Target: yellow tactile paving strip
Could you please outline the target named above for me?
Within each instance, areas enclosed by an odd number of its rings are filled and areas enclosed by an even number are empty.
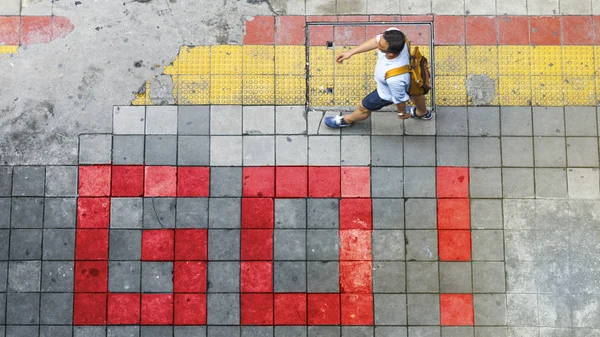
[[[181,47],[179,54],[172,64],[164,68],[164,73],[173,76],[175,104],[301,105],[305,103],[308,94],[310,104],[317,106],[353,106],[367,93],[375,88],[372,75],[376,57],[375,52],[358,55],[341,65],[335,64],[335,55],[341,48],[259,45],[220,45],[214,46]],[[599,103],[596,74],[600,68],[600,46],[513,46],[509,45],[491,46],[470,45],[466,46],[435,46],[435,96],[437,106],[462,106],[472,104],[467,87],[468,77],[474,75],[486,76],[495,82],[496,93],[491,105],[513,106],[532,105],[536,106],[595,105]],[[133,104],[151,104],[147,94],[138,94]],[[420,46],[424,54],[431,57],[429,46]],[[310,59],[310,66],[306,67],[306,52]]]

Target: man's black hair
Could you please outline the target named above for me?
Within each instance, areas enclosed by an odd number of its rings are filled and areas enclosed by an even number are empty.
[[[397,54],[401,52],[405,45],[405,35],[401,31],[397,30],[388,30],[383,33],[384,38],[390,46],[386,50],[391,53]]]

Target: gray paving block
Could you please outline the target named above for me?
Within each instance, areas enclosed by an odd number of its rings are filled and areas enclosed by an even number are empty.
[[[75,228],[76,224],[76,198],[45,198],[44,217],[44,228]]]
[[[346,166],[365,166],[371,164],[371,147],[370,136],[354,135],[349,136],[347,135],[341,135],[341,165]]]
[[[38,198],[21,197],[17,198],[12,198],[11,225],[12,228],[42,228],[43,224],[44,198]]]
[[[474,335],[474,327],[458,326],[442,326],[441,329],[442,337],[473,337]]]
[[[472,246],[472,261],[504,261],[504,238],[502,230],[472,230],[471,234]]]
[[[176,198],[143,198],[143,228],[146,229],[174,228],[176,220]]]
[[[13,196],[44,196],[45,174],[45,166],[15,166],[13,170],[12,193]]]
[[[500,113],[498,107],[468,107],[468,116],[469,136],[500,136]]]
[[[468,166],[468,137],[437,137],[436,141],[437,153],[437,166]]]
[[[322,111],[310,110],[307,114],[307,122],[308,128],[307,133],[310,135],[318,135],[316,134],[325,135],[341,135],[341,129],[330,128],[325,125],[324,120],[327,117],[332,116],[339,115],[339,111]]]
[[[506,294],[506,312],[507,324],[510,326],[538,326],[538,317],[537,294]]]
[[[375,325],[406,325],[406,295],[402,294],[374,294],[374,309]]]
[[[598,168],[569,168],[567,171],[567,177],[569,197],[579,199],[596,199],[600,198],[600,193],[598,187],[599,176],[598,175]]]
[[[208,282],[207,292],[212,293],[236,293],[240,291],[240,262],[216,262],[208,261]]]
[[[404,134],[407,135],[423,135],[421,136],[430,135],[436,135],[436,114],[434,111],[430,120],[407,119],[403,121]]]
[[[107,334],[106,332],[107,337],[139,337],[140,335],[140,327],[138,326],[108,326],[107,329]]]
[[[464,136],[468,135],[468,130],[467,107],[438,107],[436,110],[436,132],[438,136]]]
[[[375,329],[375,336],[378,337],[407,337],[407,330],[405,326],[376,326]]]
[[[505,230],[504,232],[506,249],[505,256],[506,260],[533,261],[536,259],[536,249],[535,230]]]
[[[240,256],[240,230],[224,230],[210,229],[208,232],[208,256],[210,261],[225,260],[239,260]]]
[[[567,180],[566,169],[562,168],[536,168],[534,172],[535,176],[535,195],[539,198],[567,198]]]
[[[435,141],[435,137],[431,136],[404,136],[404,166],[436,166]]]
[[[406,229],[437,229],[437,204],[435,199],[407,199],[405,205],[405,213]]]
[[[305,229],[276,229],[273,235],[274,243],[273,241],[274,260],[307,260],[307,234]]]
[[[113,134],[138,134],[143,135],[145,131],[145,118],[146,106],[115,106],[113,109]]]
[[[209,228],[241,228],[241,198],[211,198],[209,204]]]
[[[177,164],[180,165],[209,166],[210,162],[210,136],[178,136],[177,153]]]
[[[206,337],[206,327],[204,326],[175,326],[174,329],[174,337]]]
[[[324,15],[329,12],[336,12],[336,1],[330,0],[323,1],[311,0],[306,0],[306,15]]]
[[[275,165],[275,136],[243,136],[243,166],[270,166]]]
[[[171,336],[173,333],[173,326],[140,326],[140,336],[143,337],[154,337]]]
[[[400,229],[404,228],[404,199],[373,199],[372,202],[373,224],[373,229]]]
[[[439,325],[440,323],[439,295],[435,294],[408,294],[407,297],[408,325]]]
[[[567,136],[598,136],[597,117],[596,107],[565,107],[565,130]]]
[[[177,165],[177,136],[162,135],[160,136],[151,135],[146,137],[145,144],[145,152],[144,156],[146,165]]]
[[[402,293],[406,292],[405,263],[403,262],[396,262],[374,261],[373,264],[373,293]]]
[[[567,159],[567,165],[570,167],[598,167],[598,137],[566,137]]]
[[[339,199],[318,199],[307,199],[307,228],[318,229],[322,229],[339,228]]]
[[[437,248],[438,244],[437,239],[437,230],[410,230],[405,232],[406,240],[406,259],[409,261],[413,260],[416,261],[433,261],[438,259],[438,252]]]
[[[500,199],[471,199],[470,203],[471,207],[470,208],[471,228],[476,229],[503,229],[502,202]]]
[[[221,325],[226,324],[239,324],[240,319],[239,315],[240,309],[240,299],[239,294],[207,294],[207,308],[211,308],[207,312],[207,323],[209,324],[208,331],[208,336],[212,336],[210,330],[216,327],[210,326],[217,324]],[[233,335],[224,335],[221,337],[227,337]]]
[[[113,228],[143,228],[143,198],[111,198],[110,227]]]
[[[176,215],[176,228],[208,228],[208,213],[209,209],[208,202],[208,198],[177,198]]]
[[[340,337],[341,335],[341,330],[339,326],[308,326],[308,337]]]
[[[403,124],[398,118],[396,112],[381,111],[371,114],[371,125],[372,135],[403,135]]]
[[[173,262],[142,262],[141,281],[141,290],[145,293],[173,293]]]
[[[400,230],[372,230],[372,256],[373,260],[385,260],[390,261],[405,260],[404,237],[404,231]]]
[[[564,137],[534,137],[535,166],[538,167],[566,167],[566,143]]]
[[[289,135],[287,136],[276,136],[275,141],[275,161],[277,165],[306,165],[308,162],[308,137],[304,135]]]
[[[500,139],[496,137],[469,137],[469,167],[497,167],[501,166],[500,145]]]
[[[138,230],[111,230],[109,234],[109,242],[110,246],[109,255],[109,259],[114,261],[137,260],[141,260],[142,231]]]
[[[209,135],[210,117],[209,106],[178,106],[177,129],[179,135]]]
[[[211,166],[242,166],[242,136],[211,136],[210,142],[211,146],[210,150],[211,156]]]
[[[403,166],[403,137],[399,136],[371,136],[371,160],[373,166]]]
[[[503,198],[533,198],[535,194],[534,189],[534,179],[533,168],[502,168],[503,182]]]
[[[500,107],[501,133],[502,136],[530,136],[533,134],[532,117],[532,112],[530,107]]]
[[[41,267],[41,261],[11,261],[8,266],[8,292],[40,292]]]
[[[440,293],[465,293],[469,294],[473,292],[471,264],[470,262],[439,262],[439,273]]]
[[[6,229],[0,229],[0,260],[8,260],[9,258],[9,248],[10,234],[10,230]]]
[[[41,288],[41,292],[73,292],[74,268],[74,262],[70,261],[42,261]]]
[[[539,294],[538,297],[539,322],[541,326],[565,328],[572,326],[571,318],[572,314],[571,309],[571,296],[568,294]]]
[[[370,135],[371,133],[371,118],[364,120],[359,123],[355,123],[352,127],[346,128],[342,128],[341,130],[341,134],[344,135]]]
[[[307,228],[307,199],[288,199],[276,198],[274,201],[274,224],[275,228]],[[317,207],[313,207],[313,215],[318,215]],[[337,209],[337,203],[335,207]]]
[[[307,118],[304,106],[275,106],[275,129],[277,134],[307,134]]]
[[[25,337],[36,336],[39,332],[39,327],[37,326],[15,325],[7,325],[6,328],[6,337]]]
[[[508,337],[507,332],[507,327],[477,327],[476,325],[475,330],[475,337]]]
[[[8,281],[8,261],[0,261],[0,292],[5,292],[7,291]]]
[[[34,325],[39,324],[40,294],[38,293],[7,293],[6,324],[11,324]]]
[[[307,263],[307,291],[310,293],[339,293],[339,263],[335,261],[312,261]]]
[[[71,326],[61,326],[43,325],[45,326],[40,326],[40,337],[52,337],[57,336],[72,337],[73,329]],[[113,337],[118,337],[116,336],[110,336]]]
[[[502,153],[502,165],[510,167],[533,167],[533,143],[531,137],[502,137],[501,141]]]
[[[505,282],[505,271],[503,262],[472,262],[473,274],[473,293],[502,293],[506,292]]]
[[[225,105],[221,106],[217,105],[212,105],[210,113],[210,131],[211,135],[242,135],[242,106],[237,106]]]
[[[40,323],[43,324],[72,324],[73,316],[73,293],[43,293],[41,296]]]
[[[371,170],[371,183],[372,197],[377,198],[394,198],[403,197],[403,168],[387,167],[373,167]]]
[[[0,166],[0,196],[11,196],[12,194],[12,177],[13,167],[11,166]]]
[[[594,275],[596,281],[599,273],[593,269],[589,269],[590,264],[579,262],[570,263],[566,261],[541,261],[536,264],[536,276],[539,293],[557,293],[563,289],[570,289],[573,293],[582,292],[588,292],[597,290],[598,286],[590,281],[590,275]],[[584,265],[583,268],[578,268],[577,265]],[[597,284],[597,281],[592,282]]]
[[[8,228],[10,227],[11,209],[12,207],[11,202],[11,198],[7,197],[8,198],[0,198],[0,228]]]
[[[274,329],[274,336],[277,337],[306,337],[307,335],[307,327],[303,326],[275,326]]]
[[[40,260],[42,256],[42,229],[12,229],[10,235],[10,260]]]
[[[5,320],[6,312],[6,293],[0,293],[0,324],[1,322],[0,329],[0,336],[4,337]]]
[[[144,162],[144,157],[145,137],[141,135],[115,135],[113,138],[113,147],[112,156],[113,164],[121,165],[124,164],[131,165],[136,164],[141,166]]]
[[[407,280],[407,293],[439,293],[440,291],[438,269],[438,262],[407,262],[406,268]]]
[[[441,329],[438,325],[438,327],[428,326],[422,326],[412,327],[408,326],[408,332],[409,336],[426,337],[440,337],[441,335]]]
[[[110,261],[109,264],[108,288],[110,292],[140,292],[141,288],[141,261]]]
[[[571,297],[572,315],[572,325],[576,327],[596,327],[600,318],[599,312],[595,310],[590,313],[589,308],[597,307],[598,303],[598,298],[587,295],[581,294],[576,294]],[[517,309],[521,309],[520,307]]]
[[[562,107],[533,107],[533,132],[534,136],[565,136],[564,112]]]
[[[274,134],[275,126],[275,106],[243,106],[243,133],[250,135],[270,135]]]
[[[77,183],[78,171],[77,166],[46,166],[45,191],[45,196],[77,196]]]
[[[210,184],[210,197],[242,197],[242,167],[212,167],[210,174],[211,183]]]
[[[339,230],[335,229],[321,229],[317,230],[310,230],[306,231],[306,259],[309,260],[325,261],[332,260],[339,260]],[[303,251],[302,247],[296,247],[296,253],[291,255],[298,257],[302,255]],[[286,249],[283,244],[280,249]],[[296,236],[300,236],[296,231]],[[301,242],[296,242],[298,246]],[[277,232],[276,234],[275,239],[277,239]],[[297,238],[302,240],[302,237]],[[276,254],[275,259],[278,259]]]
[[[146,128],[145,130],[146,134],[173,135],[177,134],[178,115],[177,106],[148,106],[146,109]]]
[[[43,260],[73,260],[75,255],[75,229],[44,229],[43,236]]]
[[[246,337],[273,337],[274,330],[274,326],[242,326],[241,329],[241,336]]]
[[[285,292],[306,292],[306,274],[307,270],[305,261],[299,262],[301,261],[288,262],[278,261],[274,263],[274,292],[278,293]]]
[[[79,164],[111,164],[112,155],[111,157],[112,150],[112,136],[109,134],[93,134],[89,135],[79,135]]]
[[[310,166],[340,166],[341,162],[340,138],[329,136],[309,136],[308,143],[308,162]]]
[[[436,196],[436,175],[435,168],[431,167],[406,167],[404,170],[404,175],[406,178],[404,181],[404,196],[408,198],[432,198]]]

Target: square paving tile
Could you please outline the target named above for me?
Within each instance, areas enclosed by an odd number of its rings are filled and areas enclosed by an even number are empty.
[[[566,137],[567,159],[567,165],[570,167],[598,167],[598,137]]]
[[[404,166],[435,166],[436,162],[435,147],[435,137],[431,136],[404,136]]]
[[[141,261],[124,261],[112,262],[109,262],[109,269],[108,288],[110,292],[140,292],[141,288]]]
[[[204,326],[175,326],[174,329],[174,337],[206,337],[206,327]]]
[[[590,168],[568,168],[567,173],[568,189],[569,197],[580,199],[596,199],[600,198],[600,193],[598,186],[599,177],[597,168],[592,169]]]
[[[50,337],[57,336],[72,337],[73,329],[71,326],[60,326],[42,325],[44,326],[40,326],[40,337]],[[121,337],[119,336],[115,336],[111,335],[111,337]],[[0,334],[0,336],[4,336],[2,335]]]
[[[502,230],[473,230],[471,234],[472,240],[472,261],[504,261],[504,238]]]
[[[9,258],[9,248],[10,234],[10,230],[6,229],[0,229],[0,260],[8,260]]]
[[[11,202],[11,198],[7,197],[8,198],[0,198],[0,228],[10,228],[11,209],[12,207]]]
[[[425,261],[433,261],[438,259],[438,253],[437,230],[409,230],[405,232],[406,240],[406,260]]]
[[[505,271],[503,262],[473,262],[472,266],[473,270],[473,293],[503,293],[506,291],[505,282]]]
[[[340,138],[328,136],[309,136],[308,143],[308,163],[312,166],[340,166],[341,162],[341,149]]]
[[[15,166],[13,170],[12,195],[15,196],[44,196],[45,174],[45,167],[41,166]]]
[[[371,158],[373,166],[403,166],[403,137],[399,136],[371,136]]]
[[[0,261],[0,292],[6,292],[7,290],[8,282],[7,284],[8,278],[8,261]]]
[[[352,127],[348,128],[342,128],[341,130],[341,134],[344,135],[370,135],[371,133],[371,118],[369,118],[353,125]]]
[[[371,170],[371,179],[372,197],[377,198],[399,198],[403,197],[403,168],[387,167],[373,167]]]
[[[564,137],[534,137],[535,166],[538,167],[566,167],[566,143]]]
[[[212,293],[234,293],[239,292],[240,286],[240,262],[208,262],[208,270],[207,274],[208,278],[208,285],[207,292]]]
[[[18,198],[12,198],[11,227],[14,228],[42,228],[43,224],[44,200],[43,198],[36,198],[20,197]]]
[[[472,293],[473,289],[472,284],[471,262],[440,262],[439,267],[440,279],[439,277],[440,287],[440,291],[443,293]]]
[[[8,293],[7,295],[6,324],[32,325],[39,324],[40,294],[38,293]]]
[[[503,196],[506,198],[533,198],[535,194],[534,189],[534,179],[533,168],[502,168],[503,182]]]
[[[404,231],[400,230],[372,230],[372,256],[374,261],[375,260],[396,261],[405,259],[404,238]]]
[[[476,325],[475,330],[475,337],[508,337],[507,333],[507,327],[477,327]]]
[[[128,134],[130,135],[135,134],[143,135],[145,131],[145,120],[146,106],[115,106],[113,109],[113,134]]]
[[[375,325],[406,325],[406,294],[374,294]]]
[[[306,257],[308,260],[325,261],[339,260],[339,230],[333,229],[321,229],[319,230],[308,230],[306,233]],[[298,246],[296,256],[300,256],[302,252],[302,248]]]
[[[142,285],[141,290],[145,293],[173,293],[173,262],[142,262],[141,275],[142,273],[141,282]]]
[[[273,260],[307,260],[307,235],[306,230],[300,229],[275,229],[273,236]],[[327,240],[326,243],[330,243]]]
[[[111,201],[110,228],[142,228],[143,224],[143,198],[112,198]]]
[[[373,327],[361,326],[342,326],[342,336],[355,337],[373,337]],[[280,336],[283,337],[285,336]]]
[[[502,151],[502,162],[503,166],[514,167],[533,167],[533,143],[531,137],[502,137],[501,143]]]
[[[412,327],[414,326],[409,326],[408,328],[408,332],[409,336],[428,337],[437,337],[441,336],[441,329],[438,325],[438,327],[428,326],[420,326]]]
[[[119,164],[117,165],[127,164],[131,165],[133,164],[142,165],[144,162],[144,155],[145,137],[141,135],[137,136],[129,135],[115,135],[113,138],[113,149],[112,156],[113,164]]]
[[[174,135],[177,134],[177,122],[178,106],[148,106],[146,109],[146,128],[145,130],[146,134]]]
[[[114,261],[133,260],[141,260],[142,231],[138,230],[111,230],[109,240],[110,244],[109,259]]]
[[[43,324],[72,324],[73,316],[73,293],[43,293],[41,296],[40,323]]]
[[[503,229],[502,201],[499,199],[471,199],[470,218],[471,216],[471,227],[475,229]]]
[[[306,261],[298,262],[283,262],[274,262],[274,290],[276,293],[287,292],[306,292]]]
[[[77,166],[46,166],[45,192],[46,196],[73,196],[77,195],[77,183],[78,171]]]
[[[308,137],[304,135],[290,135],[286,136],[275,136],[275,161],[277,165],[307,165],[308,161]]]
[[[242,135],[242,106],[214,105],[210,109],[210,131],[211,135]]]
[[[211,136],[210,144],[211,166],[242,166],[242,136]]]
[[[76,198],[45,198],[44,217],[44,228],[75,228],[76,216]]]
[[[176,217],[176,198],[143,198],[143,228],[148,229],[173,228],[175,227]]]
[[[496,137],[469,137],[469,165],[471,168],[476,167],[497,167],[501,166],[500,147],[500,139]]]
[[[365,166],[371,164],[371,145],[370,136],[365,136],[357,135],[355,136],[341,135],[341,165],[346,166]]]
[[[13,167],[11,166],[0,166],[0,196],[11,196],[12,194],[12,177]]]
[[[322,229],[339,228],[339,199],[307,199],[307,228]]]
[[[473,198],[487,198],[502,197],[502,172],[500,168],[470,168],[470,196]]]
[[[408,325],[440,325],[439,302],[439,295],[435,294],[407,294]]]
[[[500,136],[500,115],[499,108],[495,107],[468,107],[468,116],[469,136]]]
[[[371,127],[373,135],[403,135],[403,123],[399,122],[396,112],[378,112],[371,115]]]
[[[274,208],[275,222],[274,224],[275,228],[307,228],[307,203],[306,199],[287,199],[277,198],[274,202]],[[313,207],[313,215],[318,215],[317,210],[318,206]],[[337,208],[337,204],[336,206],[332,208]]]
[[[177,119],[178,135],[209,135],[210,117],[209,106],[178,106],[178,115]]]
[[[562,168],[536,168],[534,172],[535,174],[535,193],[537,198],[567,198],[567,178],[566,169]]]
[[[468,126],[467,107],[438,107],[436,115],[436,132],[438,136],[464,136],[468,135]]]
[[[405,262],[396,262],[374,261],[373,264],[373,293],[406,293]]]
[[[173,334],[173,327],[171,326],[141,326],[140,328],[140,332],[141,332],[140,336],[147,337],[154,337],[169,336]],[[92,336],[95,337],[97,336]]]
[[[26,337],[33,336],[37,335],[39,331],[39,327],[37,326],[14,325],[7,325],[6,328],[6,336],[11,337]]]
[[[71,261],[42,261],[41,290],[43,292],[73,292],[74,267],[74,263]]]
[[[274,336],[277,337],[306,337],[307,335],[307,329],[306,327],[294,326],[275,326],[274,329]]]
[[[339,292],[339,263],[336,261],[312,261],[307,263],[307,291],[310,293],[335,293]]]
[[[275,129],[277,134],[307,134],[307,118],[304,106],[275,106]]]
[[[533,107],[533,132],[534,136],[564,136],[565,133],[564,112],[562,107]]]
[[[572,326],[571,318],[572,314],[571,307],[571,296],[568,294],[539,294],[538,296],[539,322],[541,326],[545,326],[561,328],[567,328]]]
[[[339,326],[309,326],[308,329],[308,337],[337,337],[341,336],[341,330]]]
[[[178,165],[208,166],[210,163],[210,136],[178,136],[177,153],[177,161]]]
[[[506,312],[507,324],[510,326],[524,326],[529,327],[538,325],[538,317],[537,294],[506,294]]]
[[[213,261],[222,260],[239,260],[240,250],[240,234],[239,230],[224,230],[210,229],[208,232],[208,252],[209,260]]]
[[[43,233],[43,260],[73,260],[75,252],[75,229],[45,229]]]
[[[242,197],[242,171],[241,167],[211,167],[210,177],[211,181],[210,186],[210,197]]]
[[[404,196],[408,198],[432,198],[436,196],[436,175],[435,168],[431,167],[406,167],[404,170],[404,174],[406,178],[404,182]]]
[[[447,337],[473,337],[474,335],[474,328],[472,327],[463,327],[455,326],[457,327],[446,326],[442,326],[441,328],[442,336]]]
[[[406,229],[437,229],[437,203],[435,199],[407,199],[405,203],[405,213]]]
[[[339,115],[339,112],[335,111],[324,111],[326,112],[311,110],[307,114],[307,119],[308,131],[307,129],[309,135],[318,135],[316,134],[325,135],[341,135],[341,129],[335,129],[327,127],[324,123],[324,118],[331,116]]]
[[[531,136],[533,132],[532,121],[532,109],[529,107],[500,107],[501,131],[501,136]]]
[[[145,142],[145,165],[177,165],[177,136],[147,136]]]
[[[140,335],[140,327],[138,326],[109,326],[107,327],[107,331],[106,333],[107,337],[139,337]]]
[[[237,198],[212,198],[209,203],[209,228],[240,228],[241,220],[241,199]]]
[[[10,261],[8,268],[8,292],[40,292],[41,268],[41,261]]]
[[[378,337],[407,337],[407,331],[406,327],[402,326],[376,326],[375,329],[375,336]]]
[[[440,289],[439,284],[440,283],[438,275],[438,262],[407,262],[407,293],[439,293]]]
[[[90,135],[79,135],[79,164],[110,164],[112,158],[111,154],[112,150],[112,136],[109,134],[94,134]]]
[[[436,137],[437,155],[437,166],[468,166],[468,137]]]
[[[404,228],[404,199],[372,199],[373,225],[373,229],[400,229]]]
[[[243,133],[246,135],[270,135],[274,134],[275,126],[275,107],[271,106],[243,106]]]
[[[208,224],[208,213],[209,209],[208,204],[208,198],[178,198],[177,202],[176,228],[207,228]]]
[[[437,115],[434,111],[430,120],[426,120],[408,119],[403,121],[404,133],[406,135],[436,135],[436,117]]]
[[[12,229],[10,235],[10,260],[40,260],[42,256],[42,229]]]
[[[565,130],[567,136],[598,136],[597,117],[596,107],[565,107]]]
[[[246,166],[258,166],[275,165],[275,136],[243,136],[243,164]]]

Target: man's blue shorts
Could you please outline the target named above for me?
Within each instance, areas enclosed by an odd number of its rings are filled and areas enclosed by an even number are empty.
[[[367,95],[362,101],[362,106],[366,108],[366,109],[370,111],[374,111],[382,109],[382,108],[387,106],[393,104],[393,102],[382,99],[378,94],[376,89],[374,91]]]

